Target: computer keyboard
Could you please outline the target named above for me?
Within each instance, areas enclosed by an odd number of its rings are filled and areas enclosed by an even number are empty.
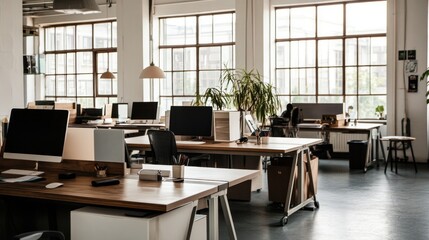
[[[176,141],[176,144],[185,145],[196,145],[203,144],[206,142],[202,141]]]
[[[45,172],[33,170],[28,170],[14,169],[10,169],[2,172],[2,174],[11,174],[18,175],[33,176],[37,176],[42,174]]]

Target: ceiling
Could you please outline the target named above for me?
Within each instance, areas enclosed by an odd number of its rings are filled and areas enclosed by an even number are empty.
[[[48,16],[61,15],[65,15],[65,13],[58,12],[54,10],[53,9],[53,0],[22,0],[23,6],[23,16],[26,17],[41,17]],[[99,4],[97,5],[103,5],[107,4],[108,0],[97,0],[95,1]],[[113,0],[112,3],[116,3],[116,0]]]

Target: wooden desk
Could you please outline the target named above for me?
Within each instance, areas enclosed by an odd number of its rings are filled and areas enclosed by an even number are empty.
[[[50,163],[41,163],[38,167],[44,172],[45,181],[30,183],[0,183],[0,195],[7,196],[50,200],[88,205],[92,205],[164,212],[168,212],[200,199],[209,198],[209,233],[210,239],[218,239],[218,200],[220,200],[222,208],[227,224],[231,239],[237,239],[226,195],[228,187],[251,179],[258,175],[258,170],[221,169],[186,167],[185,174],[185,181],[177,184],[169,179],[161,182],[151,181],[139,181],[136,174],[121,176],[121,164],[123,169],[123,164],[115,163],[107,163],[111,171],[120,181],[119,185],[100,187],[91,187],[91,181],[96,179],[93,175],[94,162],[86,161],[63,160],[62,164]],[[0,159],[0,171],[19,165],[21,169],[30,169],[32,162]],[[57,173],[65,170],[77,172],[78,178],[58,181]],[[64,186],[54,189],[46,189],[45,185],[50,182],[59,182],[63,182]],[[171,166],[155,166],[171,169]]]
[[[288,186],[284,188],[287,191],[285,203],[284,214],[280,221],[281,224],[286,224],[289,216],[303,207],[313,200],[317,208],[319,205],[314,194],[313,199],[304,199],[304,154],[306,154],[308,159],[310,159],[309,150],[309,146],[317,144],[322,142],[322,139],[308,138],[303,139],[299,138],[292,138],[270,137],[268,144],[257,145],[251,142],[240,144],[233,142],[223,143],[208,141],[203,144],[177,144],[178,152],[185,152],[203,153],[216,154],[242,155],[255,156],[281,156],[285,154],[290,154],[294,156],[292,166],[296,166],[297,166],[299,199],[300,204],[298,204],[294,207],[290,207],[292,195],[292,187],[294,183],[294,175],[295,167],[291,168],[290,178],[288,182]],[[130,148],[133,148],[145,150],[150,150],[150,144],[147,136],[138,136],[140,137],[127,138],[126,142]],[[306,161],[307,167],[309,171],[310,185],[314,188],[314,183],[311,171],[310,161]]]
[[[323,128],[317,128],[313,126],[309,127],[304,124],[298,124],[299,130],[302,131],[320,131],[318,132],[324,131],[328,132],[355,133],[362,133],[367,135],[367,142],[368,144],[366,156],[366,167],[362,170],[366,171],[368,166],[372,164],[374,161],[377,162],[377,167],[379,164],[377,160],[379,149],[379,143],[383,149],[383,144],[380,140],[381,137],[380,128],[384,124],[380,123],[358,123],[357,125],[339,126],[327,126]],[[376,137],[375,152],[373,148],[374,148],[372,138],[372,133],[373,129],[377,131]],[[385,155],[383,150],[382,153],[385,161]]]

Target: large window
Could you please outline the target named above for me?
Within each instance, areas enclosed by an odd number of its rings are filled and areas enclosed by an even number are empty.
[[[117,71],[117,25],[115,21],[109,21],[107,22],[89,23],[69,25],[53,26],[44,28],[45,36],[45,49],[46,63],[45,86],[45,98],[63,102],[75,102],[79,103],[84,107],[102,107],[105,103],[117,102],[117,79],[100,79],[100,75],[108,69],[116,75]]]
[[[362,1],[356,2],[275,8],[275,84],[284,107],[287,103],[345,103],[346,107],[353,106],[352,117],[365,118],[375,118],[375,106],[380,105],[386,106],[387,83],[386,74],[386,1]]]
[[[159,97],[161,104],[161,111],[168,109],[172,105],[180,105],[185,101],[193,101],[198,94],[204,94],[205,90],[210,87],[218,86],[222,70],[226,67],[231,69],[235,67],[235,13],[228,12],[215,14],[160,18],[160,39],[159,37],[160,65],[166,75],[165,79],[161,80]]]

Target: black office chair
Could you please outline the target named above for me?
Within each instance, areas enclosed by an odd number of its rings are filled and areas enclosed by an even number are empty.
[[[177,149],[175,137],[174,133],[170,131],[164,130],[149,130],[147,133],[150,142],[153,155],[153,159],[152,163],[157,164],[161,164],[170,165],[174,164],[174,160],[177,156]]]
[[[48,239],[65,240],[65,237],[63,233],[58,231],[53,231],[47,230],[45,231],[36,231],[24,233],[17,235],[16,235],[12,238],[15,240],[33,240],[44,239]]]

